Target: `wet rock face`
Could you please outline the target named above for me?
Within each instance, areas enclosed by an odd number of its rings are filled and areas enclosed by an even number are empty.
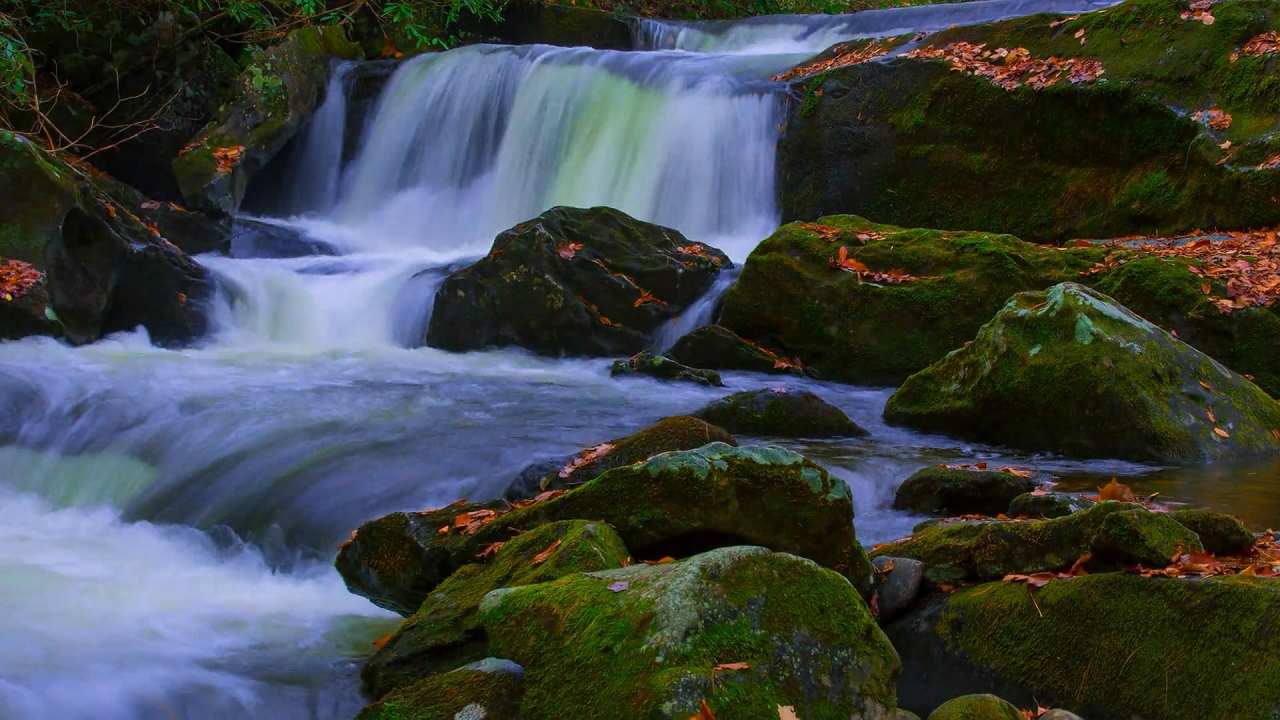
[[[581,209],[557,207],[498,236],[489,255],[468,268],[449,275],[437,293],[427,337],[428,346],[460,351],[515,345],[546,356],[630,356],[646,348],[652,333],[708,291],[720,269],[730,266],[727,257],[714,248],[690,242],[677,231],[637,220],[610,208]]]
[[[857,717],[869,720],[890,720],[895,716],[898,658],[855,591],[844,578],[808,560],[755,547],[725,547],[674,563],[566,576],[555,582],[491,592],[481,604],[482,621],[494,653],[520,663],[526,670],[522,713],[527,717],[561,717],[567,707],[582,717],[643,717],[684,718],[697,714],[705,698],[717,717],[736,719],[777,717],[779,706],[791,706],[799,717]],[[734,667],[717,670],[714,681],[708,668],[731,663]]]
[[[783,374],[803,376],[807,374],[804,369],[739,337],[732,331],[720,325],[701,326],[679,339],[666,355],[689,366],[722,370],[742,370],[774,374]]]
[[[1076,456],[1111,457],[1162,462],[1192,462],[1276,454],[1280,449],[1280,405],[1258,387],[1096,291],[1065,282],[1045,292],[1016,294],[969,344],[907,380],[885,405],[885,419],[892,423],[1033,450],[1048,450]]]
[[[520,717],[520,703],[523,691],[525,669],[511,661],[498,658],[486,658],[445,673],[429,676],[366,707],[358,714],[356,720],[514,720]]]
[[[816,438],[865,436],[867,432],[855,423],[842,411],[810,391],[776,388],[736,393],[716,401],[693,414],[731,432],[762,437],[803,437]]]
[[[615,377],[635,375],[642,375],[661,380],[689,382],[701,385],[719,387],[724,385],[720,375],[717,371],[686,366],[668,357],[645,352],[641,352],[629,358],[615,361],[611,367],[611,375]]]

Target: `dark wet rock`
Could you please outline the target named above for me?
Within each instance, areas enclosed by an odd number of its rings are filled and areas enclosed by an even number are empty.
[[[629,436],[614,439],[585,449],[576,454],[559,459],[537,463],[526,468],[504,492],[504,497],[510,501],[532,498],[542,492],[579,486],[614,468],[645,461],[654,456],[665,452],[694,449],[712,442],[721,442],[730,445],[737,444],[731,435],[721,428],[698,418],[686,415],[666,418]]]
[[[851,717],[888,720],[895,715],[898,658],[849,581],[809,560],[756,547],[725,547],[669,564],[570,575],[554,582],[492,592],[482,602],[483,624],[495,653],[512,659],[526,668],[523,714],[528,717],[555,717],[571,707],[577,716],[599,718],[648,717],[686,718],[698,713],[704,698],[718,718],[738,719],[776,717],[778,706],[791,706],[800,718]],[[745,663],[745,669],[717,671],[713,681],[710,668],[722,663]]]
[[[331,256],[340,254],[331,245],[314,239],[295,229],[274,224],[245,219],[236,219],[232,229],[229,242],[229,252],[231,256],[239,258],[291,258],[320,255]]]
[[[1047,711],[1040,716],[1037,720],[1085,720],[1078,715],[1067,710],[1055,708]]]
[[[486,658],[449,672],[428,677],[397,691],[366,707],[358,714],[356,720],[514,720],[521,717],[520,706],[524,688],[524,669],[513,661],[496,658]]]
[[[1280,580],[1254,577],[1148,578],[1126,573],[1105,573],[1052,581],[1030,594],[1022,583],[994,582],[931,598],[885,630],[903,658],[903,669],[901,706],[922,712],[949,698],[968,693],[991,692],[1026,708],[1039,704],[1066,708],[1090,720],[1129,720],[1137,716],[1181,720],[1225,717],[1264,720],[1275,712],[1280,691],[1280,652],[1271,633],[1275,617],[1280,616]],[[1165,695],[1165,687],[1195,687],[1210,672],[1215,680],[1213,692]]]
[[[895,717],[895,720],[920,720],[919,716],[914,713],[905,710],[899,709]]]
[[[1032,492],[1019,495],[1010,502],[1006,515],[1012,518],[1024,517],[1049,519],[1063,517],[1090,507],[1094,504],[1075,493],[1047,492],[1038,495]]]
[[[868,434],[842,411],[810,391],[781,388],[774,388],[736,393],[711,403],[693,414],[730,432],[763,437],[800,438],[856,437]]]
[[[679,339],[667,353],[669,357],[690,366],[723,370],[741,370],[775,374],[806,375],[805,371],[788,361],[781,362],[781,358],[740,338],[732,331],[719,325],[701,326]]]
[[[481,599],[491,590],[551,581],[569,574],[622,567],[628,556],[627,550],[616,533],[606,525],[579,520],[571,520],[543,525],[506,541],[486,562],[461,567],[430,593],[421,605],[367,662],[362,673],[366,691],[375,699],[432,674],[449,671],[489,655],[488,644],[477,613]],[[554,551],[539,563],[539,555],[554,545]]]
[[[213,214],[232,214],[239,208],[251,177],[285,146],[318,105],[334,59],[356,59],[362,56],[360,48],[348,40],[342,26],[309,26],[295,31],[281,42],[266,49],[243,70],[236,82],[233,97],[173,162],[173,170],[188,206]]]
[[[976,514],[993,516],[1005,513],[1013,499],[1036,488],[1036,483],[1033,479],[1002,470],[970,470],[934,466],[921,469],[913,474],[898,487],[893,503],[893,508],[927,514],[956,515]]]
[[[952,699],[942,704],[928,715],[928,720],[1022,720],[1023,716],[1016,706],[994,695],[988,694],[973,694]]]
[[[921,589],[924,575],[924,564],[916,559],[879,556],[873,559],[873,566],[876,570],[877,586],[875,595],[877,600],[878,620],[882,623],[890,622],[904,612],[913,604]]]
[[[166,345],[188,343],[206,331],[205,304],[212,286],[203,268],[150,228],[134,213],[139,199],[135,192],[123,197],[118,183],[93,177],[46,153],[16,134],[0,131],[0,183],[13,190],[0,196],[0,252],[4,258],[28,262],[44,274],[41,282],[6,311],[14,322],[6,323],[5,335],[15,338],[27,332],[63,335],[74,343],[92,342],[105,334],[144,326],[153,342]]]
[[[459,351],[516,345],[546,356],[630,356],[645,349],[653,332],[702,296],[711,286],[718,272],[731,264],[719,250],[692,243],[675,230],[639,221],[611,208],[580,209],[556,207],[497,236],[489,255],[466,269],[451,274],[438,290],[427,336],[429,346]]]
[[[1227,555],[1247,550],[1255,544],[1255,536],[1239,519],[1227,514],[1197,509],[1184,509],[1171,512],[1170,517],[1197,534],[1207,552],[1217,555]]]
[[[689,367],[667,357],[646,352],[641,352],[626,359],[615,361],[611,367],[611,375],[615,377],[634,375],[641,375],[663,380],[691,382],[707,386],[721,387],[723,383],[719,373],[711,370]]]
[[[1047,450],[1076,456],[1111,457],[1162,462],[1192,462],[1280,453],[1280,405],[1258,387],[1096,291],[1070,282],[1043,291],[1015,295],[969,344],[907,380],[889,400],[883,415],[891,423],[1029,450]]]
[[[532,3],[509,6],[503,10],[503,21],[497,30],[504,43],[515,44],[542,44],[569,47],[589,47],[605,50],[632,50],[636,47],[631,24],[635,21],[615,13],[584,7],[576,7],[546,3]]]
[[[476,556],[493,543],[509,541],[513,527],[524,532],[551,522],[583,518],[614,527],[637,560],[687,557],[713,548],[752,543],[807,557],[846,576],[865,594],[870,592],[871,564],[854,534],[852,501],[846,484],[796,453],[777,447],[754,446],[737,448],[715,442],[693,450],[662,453],[644,462],[616,468],[583,485],[540,502],[519,504],[468,531],[454,527],[456,515],[474,510],[483,516],[485,508],[474,505],[448,508],[428,513],[395,513],[363,524],[340,549],[335,564],[350,590],[402,615],[412,614],[435,587],[458,568],[477,561]]]
[[[925,579],[934,585],[1003,578],[1007,574],[1066,570],[1087,553],[1092,553],[1091,569],[1124,567],[1137,564],[1158,568],[1165,567],[1180,545],[1185,551],[1202,549],[1198,536],[1163,513],[1150,512],[1141,505],[1104,501],[1087,510],[1057,519],[1016,521],[1004,520],[943,522],[921,529],[910,537],[883,546],[872,555],[915,558],[925,563]]]

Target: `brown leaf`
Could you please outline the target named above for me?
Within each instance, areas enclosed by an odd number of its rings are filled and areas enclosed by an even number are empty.
[[[1213,432],[1220,437],[1225,438],[1229,438],[1230,436],[1228,432],[1220,427],[1214,427]]]
[[[699,712],[689,718],[689,720],[715,720],[714,714],[712,713],[711,709],[705,699],[702,699]]]
[[[551,556],[561,544],[561,540],[555,540],[552,544],[543,551],[537,554],[533,559],[531,564],[536,565],[541,564],[551,557]]]
[[[1216,417],[1211,408],[1206,408],[1206,415],[1210,421],[1216,423],[1217,421]]]
[[[557,247],[557,254],[563,259],[570,259],[574,257],[577,251],[583,249],[583,245],[579,243],[567,241],[561,241]]]
[[[666,564],[670,563],[675,562],[675,558],[670,556],[665,556],[657,560],[642,560],[642,563],[648,565],[657,565]]]
[[[746,662],[734,662],[732,663],[722,663],[713,667],[713,671],[728,670],[745,670],[749,668],[749,664]]]
[[[475,556],[478,558],[484,558],[496,554],[504,544],[503,542],[494,542],[485,547],[480,553]]]
[[[1106,486],[1099,488],[1099,501],[1112,500],[1123,502],[1137,502],[1137,498],[1128,486],[1118,483],[1114,476]]]
[[[779,720],[799,720],[798,716],[793,706],[788,706],[778,705],[777,708]]]
[[[236,166],[240,163],[244,156],[245,150],[244,145],[224,148],[217,148],[212,151],[212,155],[216,162],[216,172],[220,174],[227,174],[233,171]]]

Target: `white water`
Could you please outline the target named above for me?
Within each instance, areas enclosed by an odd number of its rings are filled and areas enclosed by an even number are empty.
[[[609,379],[605,362],[548,361],[508,352],[454,355],[418,348],[436,285],[450,266],[483,254],[496,233],[555,204],[609,204],[651,221],[668,224],[741,260],[776,224],[774,149],[783,103],[767,77],[835,40],[881,31],[837,21],[789,20],[661,29],[681,50],[623,53],[579,49],[474,47],[406,62],[390,81],[356,147],[349,147],[345,71],[338,72],[290,173],[278,223],[331,246],[341,254],[284,259],[201,257],[222,282],[213,339],[182,352],[153,349],[141,334],[119,336],[79,350],[41,339],[0,345],[0,542],[0,720],[348,719],[362,703],[355,678],[359,656],[394,623],[369,603],[348,594],[330,567],[334,546],[361,522],[388,511],[444,504],[460,496],[493,497],[525,464],[628,433],[658,418],[698,408],[724,391]],[[851,483],[863,540],[883,540],[909,530],[913,518],[886,511],[895,484],[921,464],[1001,453],[886,427],[878,417],[887,392],[784,381],[820,391],[872,432],[871,438],[839,443],[792,443]],[[954,10],[920,11],[875,20],[887,27],[938,25]],[[665,344],[711,315],[714,294],[695,307],[660,340]],[[733,390],[772,385],[782,380],[730,374]],[[1004,12],[1025,11],[1029,0],[1002,0]],[[1095,472],[1135,472],[1132,466],[1093,465]]]

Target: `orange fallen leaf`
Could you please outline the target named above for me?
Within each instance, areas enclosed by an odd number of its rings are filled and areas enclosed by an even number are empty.
[[[691,716],[689,720],[715,720],[715,717],[705,699],[702,699],[699,712],[692,716]]]
[[[793,706],[786,706],[778,705],[777,709],[779,720],[800,720]]]
[[[1137,498],[1128,486],[1118,483],[1114,475],[1110,482],[1105,486],[1099,489],[1098,497],[1099,501],[1112,500],[1123,502],[1137,502]]]
[[[1216,417],[1214,413],[1211,408],[1206,408],[1206,414],[1208,419],[1212,422],[1216,423],[1217,421]]]
[[[216,172],[220,174],[226,174],[232,172],[236,166],[240,163],[244,156],[245,150],[244,145],[224,148],[217,148],[212,151],[212,155],[216,162]]]
[[[615,447],[609,443],[602,443],[582,451],[568,464],[559,471],[558,476],[562,479],[567,479],[578,469],[607,454]]]
[[[570,259],[574,257],[577,251],[583,249],[583,245],[580,243],[565,241],[561,241],[557,247],[557,254],[563,259]]]
[[[657,565],[670,563],[675,562],[675,558],[670,556],[665,556],[657,560],[642,560],[642,563],[648,565]]]
[[[1225,438],[1229,438],[1230,436],[1228,432],[1220,427],[1214,427],[1213,432],[1220,437]]]
[[[535,556],[532,561],[533,566],[541,564],[551,557],[551,556],[561,544],[561,540],[555,540],[549,547]]]
[[[722,670],[745,670],[749,668],[749,664],[745,662],[735,662],[731,663],[722,663],[713,667],[713,670],[717,671]]]
[[[478,558],[484,558],[496,554],[504,544],[503,542],[494,542],[484,548],[480,553],[475,556]]]
[[[1212,387],[1206,382],[1202,380],[1198,382],[1204,389],[1212,391]]]
[[[393,631],[373,641],[372,644],[376,649],[380,649],[384,646],[395,636],[396,632]]]

